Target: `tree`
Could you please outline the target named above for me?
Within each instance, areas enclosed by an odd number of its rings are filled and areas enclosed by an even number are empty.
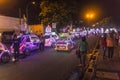
[[[113,26],[112,19],[111,17],[105,17],[107,18],[103,18],[102,20],[98,22],[100,26],[105,27],[111,27],[112,24]]]
[[[44,25],[53,23],[53,22],[57,23],[58,28],[60,26],[65,26],[71,23],[73,23],[77,20],[78,20],[77,14],[78,16],[78,11],[79,11],[77,7],[76,9],[77,5],[77,1],[62,0],[55,0],[57,1],[53,0],[54,1],[50,0],[45,0],[41,1],[40,7],[41,9],[40,16],[42,19],[41,18],[41,23],[45,24]]]

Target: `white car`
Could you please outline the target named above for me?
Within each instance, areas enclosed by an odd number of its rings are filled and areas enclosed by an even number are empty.
[[[7,47],[3,44],[0,42],[0,62],[5,63],[9,62],[11,58],[11,54]]]
[[[53,37],[51,36],[53,35],[44,35],[45,41],[45,46],[50,47],[54,47],[55,42],[56,44],[56,39]]]
[[[20,53],[20,54],[29,55],[30,55],[30,51],[32,51],[38,49],[39,49],[40,45],[40,40],[38,36],[34,34],[27,34],[29,35],[25,35],[21,36],[20,45],[20,49],[19,47]],[[13,45],[15,44],[12,44],[11,49],[11,53],[14,53]]]
[[[69,36],[68,38],[62,38],[57,41],[55,45],[55,50],[58,51],[69,51],[75,47],[75,42],[73,41],[72,40]]]
[[[57,40],[58,38],[59,40],[59,36],[54,32],[49,32],[51,33],[45,33],[44,36],[48,35],[47,36],[49,35],[50,36]]]

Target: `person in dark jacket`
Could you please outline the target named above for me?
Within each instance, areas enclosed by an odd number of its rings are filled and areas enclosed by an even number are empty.
[[[40,51],[44,51],[44,49],[45,45],[44,47],[45,41],[44,36],[41,36],[40,41],[41,41],[40,46]]]
[[[13,43],[14,53],[15,62],[19,60],[19,53],[20,41],[18,37],[17,39],[17,35],[14,35],[13,39]]]
[[[101,36],[100,41],[101,48],[102,52],[103,60],[105,59],[106,55],[107,48],[106,35],[105,34]]]

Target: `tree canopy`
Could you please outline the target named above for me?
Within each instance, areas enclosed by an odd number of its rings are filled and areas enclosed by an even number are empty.
[[[78,20],[78,15],[79,11],[77,7],[78,5],[77,1],[73,0],[74,1],[64,0],[55,0],[57,1],[53,0],[54,1],[50,0],[44,0],[42,1],[41,2],[40,6],[41,10],[40,15],[41,19],[41,23],[45,24],[44,25],[53,23],[53,22],[57,23],[57,26],[62,26],[69,25],[67,24],[73,23]]]

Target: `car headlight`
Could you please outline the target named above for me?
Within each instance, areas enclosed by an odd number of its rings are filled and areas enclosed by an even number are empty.
[[[70,43],[67,43],[67,45],[70,45]]]

